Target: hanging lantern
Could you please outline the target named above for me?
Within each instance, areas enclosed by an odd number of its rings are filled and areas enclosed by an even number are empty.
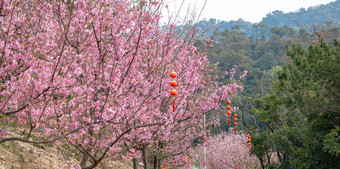
[[[189,161],[190,158],[188,154],[187,159],[188,163],[187,168],[188,169],[190,165],[190,159]]]
[[[238,125],[237,121],[238,121],[236,112],[235,111],[234,118],[235,124],[234,122],[235,128],[235,134],[237,132],[236,127]]]
[[[228,112],[227,111],[228,118],[228,125],[230,125],[230,120],[231,110],[230,112],[231,107],[229,106],[231,103],[231,102],[229,99],[226,103],[229,105],[227,106]]]
[[[178,94],[176,90],[175,89],[176,85],[177,87],[177,82],[173,79],[177,77],[177,73],[173,71],[173,72],[170,73],[170,77],[172,78],[172,82],[171,80],[170,84],[172,88],[172,90],[170,90],[170,93],[173,97],[173,112],[175,112],[175,96]]]
[[[230,118],[231,112],[229,111],[227,112],[228,118],[228,125],[230,125]]]
[[[251,152],[251,137],[249,133],[248,140],[249,152]]]

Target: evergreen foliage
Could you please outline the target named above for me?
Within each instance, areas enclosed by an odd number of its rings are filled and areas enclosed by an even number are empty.
[[[293,47],[288,49],[287,55],[291,57],[292,63],[283,67],[283,70],[279,71],[275,91],[268,95],[254,100],[254,107],[252,112],[259,122],[266,124],[266,127],[262,128],[255,134],[254,141],[254,149],[253,153],[262,160],[266,159],[265,153],[276,152],[280,162],[280,168],[287,168],[291,167],[300,168],[330,168],[334,169],[338,168],[340,164],[339,147],[340,142],[339,138],[340,110],[340,66],[340,48],[339,41],[335,40],[332,45],[328,45],[324,42],[316,45],[310,45],[308,49],[304,49],[299,45],[293,45]]]

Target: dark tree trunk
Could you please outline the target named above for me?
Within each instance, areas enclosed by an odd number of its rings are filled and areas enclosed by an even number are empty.
[[[153,164],[153,168],[156,169],[157,169],[157,156],[154,156]]]
[[[80,165],[82,169],[83,168],[86,166],[87,159],[88,161],[88,156],[86,152],[84,152],[83,155]]]
[[[279,161],[282,165],[283,161],[281,155],[279,152],[280,151],[277,151],[277,155],[279,159]]]
[[[147,161],[146,152],[146,146],[143,146],[142,152],[142,156],[144,167],[144,169],[148,169]]]
[[[161,167],[161,159],[156,160],[159,162],[157,162],[158,164],[158,169],[161,169],[162,165]]]
[[[259,158],[261,165],[262,169],[266,169],[265,168],[264,162],[262,158]]]
[[[138,162],[136,158],[133,158],[133,169],[138,169]]]
[[[271,155],[270,157],[267,151],[266,153],[267,159],[268,160],[267,164],[270,164],[271,163],[270,160]]]

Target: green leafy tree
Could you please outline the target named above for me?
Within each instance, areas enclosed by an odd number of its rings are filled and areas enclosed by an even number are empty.
[[[328,140],[334,140],[335,144],[339,144],[339,139],[333,137],[331,133],[338,132],[336,130],[340,123],[340,53],[340,46],[339,41],[335,40],[332,45],[327,45],[326,43],[322,42],[316,45],[311,45],[306,51],[300,45],[295,45],[286,53],[292,58],[293,63],[284,67],[284,71],[279,74],[280,83],[291,96],[289,106],[299,108],[299,110],[306,118],[310,124],[307,129],[307,133],[304,133],[306,147],[300,152],[300,156],[295,160],[295,164],[302,168],[337,168],[340,164],[340,156],[333,152],[337,152],[336,147],[332,146],[333,142],[328,142]]]
[[[340,108],[340,43],[336,39],[332,45],[328,45],[323,42],[316,45],[311,45],[308,49],[304,49],[299,45],[293,45],[293,47],[287,50],[287,55],[291,57],[292,63],[285,66],[279,71],[275,89],[272,93],[260,98],[254,100],[254,107],[252,112],[260,123],[265,124],[253,137],[254,149],[253,153],[261,160],[265,161],[267,153],[276,152],[280,164],[269,163],[264,167],[269,167],[288,168],[292,167],[299,168],[320,168],[335,169],[340,166],[340,138],[339,140]]]

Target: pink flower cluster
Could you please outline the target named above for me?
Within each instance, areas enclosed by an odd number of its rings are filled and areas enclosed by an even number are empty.
[[[227,133],[223,133],[215,136],[208,137],[206,145],[206,154],[205,154],[203,145],[193,151],[193,159],[195,164],[203,168],[203,162],[205,162],[208,169],[234,169],[239,167],[242,169],[257,168],[261,168],[260,162],[255,155],[250,155],[247,144],[248,139],[247,135],[242,133],[240,134],[235,134],[231,131]]]

